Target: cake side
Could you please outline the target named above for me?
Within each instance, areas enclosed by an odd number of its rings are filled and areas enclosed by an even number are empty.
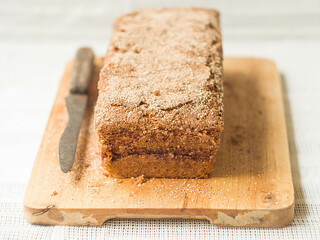
[[[129,159],[138,163],[148,159],[155,164],[164,161],[169,168],[169,161],[173,163],[193,161],[193,169],[201,166],[200,162],[207,161],[211,167],[220,142],[220,137],[223,127],[222,51],[218,15],[217,11],[202,9],[189,8],[185,9],[151,9],[141,10],[122,16],[116,20],[112,37],[105,60],[105,65],[100,74],[99,89],[99,95],[95,111],[95,126],[99,139],[102,157],[109,172],[115,172],[113,168],[120,169],[121,162],[126,166]],[[159,173],[151,173],[145,167],[145,172],[141,171],[145,176],[168,177]],[[194,177],[204,177],[213,169],[206,167],[207,171],[200,176],[195,173]],[[177,171],[177,176],[171,173],[170,177],[187,177]],[[132,177],[130,171],[122,177]],[[184,166],[190,169],[190,162]]]
[[[126,156],[121,156],[115,159],[104,157],[103,160],[103,166],[106,171],[114,177],[123,178],[137,177],[142,175],[148,178],[206,178],[209,173],[213,170],[214,158],[209,158],[202,160],[193,156],[183,155],[175,155],[171,153],[165,154],[133,154]]]

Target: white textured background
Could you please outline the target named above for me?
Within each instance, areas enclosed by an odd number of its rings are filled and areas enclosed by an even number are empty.
[[[212,1],[168,0],[163,1],[139,0],[119,0],[113,1],[85,0],[0,0],[0,164],[0,239],[164,239],[320,239],[320,75],[320,0],[314,0],[271,0],[267,1],[247,0]],[[225,56],[249,56],[270,58],[276,62],[283,77],[284,91],[292,168],[296,197],[295,218],[290,226],[277,229],[235,228],[220,228],[211,226],[208,222],[200,220],[112,220],[100,227],[77,227],[33,226],[24,220],[22,202],[25,189],[34,160],[65,64],[73,57],[77,48],[83,45],[91,46],[97,55],[103,55],[107,46],[114,18],[120,14],[142,7],[165,7],[185,6],[205,6],[215,8],[221,11]]]

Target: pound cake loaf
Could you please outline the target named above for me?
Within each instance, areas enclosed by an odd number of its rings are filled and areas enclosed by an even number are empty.
[[[214,10],[193,8],[181,9],[145,9],[136,11],[120,17],[115,21],[112,37],[105,59],[105,64],[100,73],[100,79],[98,84],[99,94],[95,110],[95,128],[98,136],[103,164],[108,173],[116,177],[125,178],[138,176],[168,178],[206,178],[213,169],[216,154],[220,144],[220,136],[223,129],[223,108],[222,51],[218,12]]]

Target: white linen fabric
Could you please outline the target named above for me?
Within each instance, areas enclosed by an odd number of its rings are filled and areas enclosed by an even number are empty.
[[[0,164],[0,239],[185,239],[320,239],[320,65],[320,1],[316,0],[282,0],[258,1],[254,0],[230,1],[219,0],[215,1],[165,0],[154,1],[142,0],[120,0],[114,1],[90,0],[60,0],[56,1],[44,0],[16,0],[6,1],[0,0]],[[110,36],[114,17],[137,8],[148,7],[176,7],[196,6],[217,8],[221,13],[224,52],[225,56],[247,56],[268,58],[275,61],[282,75],[289,142],[296,201],[294,221],[288,227],[274,229],[217,227],[203,220],[112,220],[99,227],[47,226],[30,225],[24,218],[22,200],[33,163],[66,62],[73,57],[77,48],[84,45],[92,47],[98,56],[102,56],[105,52]]]

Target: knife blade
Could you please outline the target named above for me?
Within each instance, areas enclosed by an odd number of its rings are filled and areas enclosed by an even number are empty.
[[[92,49],[88,48],[80,48],[77,52],[76,57],[74,61],[72,71],[70,76],[69,91],[69,95],[65,98],[69,119],[66,127],[60,139],[59,146],[59,158],[60,168],[62,172],[66,173],[70,170],[73,165],[76,153],[79,134],[83,118],[87,104],[88,100],[88,88],[91,76],[93,65],[94,55]]]

